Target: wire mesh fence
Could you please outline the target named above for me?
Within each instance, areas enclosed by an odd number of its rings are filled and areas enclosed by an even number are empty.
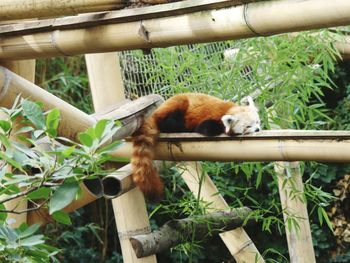
[[[235,56],[239,47],[239,42],[228,41],[205,44],[188,45],[154,49],[150,53],[146,54],[140,50],[122,52],[120,56],[120,62],[123,73],[123,79],[125,87],[126,96],[132,99],[152,93],[156,93],[161,95],[166,98],[180,92],[203,92],[227,99],[232,99],[232,89],[238,90],[243,89],[244,83],[241,78],[247,78],[249,75],[249,68],[238,69],[239,75],[230,63],[229,58]]]

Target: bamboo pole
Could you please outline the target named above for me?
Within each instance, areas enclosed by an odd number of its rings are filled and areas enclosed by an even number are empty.
[[[344,139],[337,140],[336,136],[332,138],[302,138],[297,136],[293,139],[277,136],[273,138],[257,139],[243,138],[228,140],[223,140],[199,141],[195,140],[189,141],[171,141],[170,139],[158,142],[155,148],[155,160],[192,161],[286,161],[298,161],[302,160],[307,161],[334,162],[350,162],[350,139]],[[125,143],[112,154],[117,157],[131,157],[132,147],[131,143]]]
[[[5,68],[0,66],[0,106],[10,108],[16,98],[20,94],[23,98],[28,98],[34,101],[39,101],[44,102],[44,109],[47,110],[55,108],[60,109],[61,117],[59,128],[58,127],[59,134],[63,135],[73,140],[75,140],[78,133],[85,130],[93,125],[96,120],[92,117],[81,111],[69,104],[25,79]]]
[[[146,234],[150,232],[150,228],[144,197],[138,188],[135,188],[119,197],[112,200],[112,203],[120,241],[124,262],[155,263],[156,259],[155,255],[150,256],[140,259],[137,258],[129,240],[130,236],[136,234]],[[124,99],[124,88],[120,69],[118,53],[107,54],[93,54],[85,56],[87,65],[90,82],[90,86],[93,96],[94,107],[96,112],[102,112],[109,108],[114,104]],[[108,94],[109,98],[107,100],[104,94]],[[109,76],[104,73],[109,71]]]
[[[226,210],[230,208],[224,199],[218,192],[218,190],[208,175],[202,171],[201,166],[194,162],[186,162],[183,167],[179,165],[178,168],[183,171],[181,173],[182,177],[194,195],[205,202],[209,203],[207,211],[209,213],[219,211]],[[242,227],[219,234],[221,238],[237,263],[252,262],[261,263],[265,262],[256,247],[243,228]]]
[[[275,165],[275,170],[278,176],[278,183],[280,196],[286,228],[287,241],[291,263],[311,263],[316,262],[312,241],[311,231],[309,221],[306,202],[304,195],[304,189],[302,179],[302,175],[300,170],[300,166],[298,162],[293,162],[287,163],[277,162]],[[294,228],[289,229],[287,222],[287,218],[291,215],[297,218],[299,229]],[[287,183],[284,181],[287,180]]]
[[[39,0],[33,0],[29,1],[23,0],[2,0],[0,3],[0,20],[6,20],[21,19],[30,18],[49,17],[67,15],[74,15],[87,12],[93,12],[111,10],[119,9],[125,7],[124,1],[120,0],[85,0],[63,1]]]
[[[281,33],[346,25],[350,24],[350,2],[346,0],[310,0],[306,1],[284,0],[253,3],[227,8],[162,18],[148,19],[139,21],[116,24],[96,26],[84,29],[56,30],[51,32],[37,33],[20,36],[3,36],[0,41],[0,59],[18,59],[80,54],[150,48],[157,47],[165,47],[175,45],[237,39],[259,36],[266,36]]]
[[[20,61],[2,62],[0,64],[7,67],[29,81],[34,82],[35,78],[35,60],[24,60]],[[4,204],[6,210],[22,211],[28,209],[28,201],[23,198],[17,198]],[[16,214],[8,213],[7,217],[7,221],[11,227],[15,228],[19,227],[23,223],[27,223],[27,213]],[[19,128],[17,124],[14,130]],[[3,195],[0,198],[1,199],[7,196]],[[12,140],[16,139],[13,136],[11,139]]]

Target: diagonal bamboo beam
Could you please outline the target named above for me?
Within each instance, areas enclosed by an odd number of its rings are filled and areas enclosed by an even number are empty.
[[[215,10],[199,12],[169,17],[148,19],[138,21],[96,26],[83,29],[61,30],[55,30],[50,32],[36,33],[26,35],[2,37],[0,41],[0,59],[19,59],[104,52],[138,49],[147,49],[157,47],[164,47],[183,44],[208,42],[262,36],[267,36],[282,33],[346,25],[350,24],[350,1],[346,0],[310,0],[306,1],[284,0],[268,1],[253,3]]]
[[[229,209],[229,206],[220,194],[211,179],[202,169],[198,162],[186,162],[182,167],[181,163],[178,168],[184,181],[192,192],[198,199],[208,203],[206,211],[208,213],[226,210]],[[263,258],[248,235],[242,227],[221,233],[220,237],[236,261],[238,263],[252,262],[261,263],[265,262]]]

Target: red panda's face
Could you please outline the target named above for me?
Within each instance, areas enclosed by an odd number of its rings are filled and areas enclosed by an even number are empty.
[[[221,119],[225,127],[225,133],[228,135],[241,134],[245,134],[257,132],[261,130],[260,117],[259,119],[258,111],[253,102],[250,98],[248,99],[249,105],[247,106],[236,106],[231,108]]]

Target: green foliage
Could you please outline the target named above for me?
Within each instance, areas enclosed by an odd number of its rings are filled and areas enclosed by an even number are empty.
[[[38,225],[33,225],[29,227],[24,224],[22,224],[19,228],[15,230],[5,225],[0,225],[0,261],[5,263],[24,262],[36,262],[40,263],[53,262],[58,262],[55,257],[59,250],[44,243],[44,236],[40,234],[34,234],[38,231],[39,227]]]
[[[82,140],[80,144],[61,137],[56,137],[60,119],[60,114],[57,108],[45,113],[42,109],[41,104],[22,99],[18,97],[11,109],[0,108],[0,111],[4,116],[0,126],[0,157],[1,161],[0,174],[0,194],[7,194],[0,201],[1,210],[0,242],[1,242],[0,257],[5,262],[47,262],[56,254],[56,250],[44,244],[43,235],[33,235],[39,227],[34,225],[28,228],[24,226],[14,231],[7,226],[6,218],[8,213],[23,213],[42,208],[48,208],[49,212],[57,222],[64,224],[71,224],[69,216],[61,210],[74,200],[79,193],[79,182],[111,172],[103,168],[104,163],[114,158],[108,154],[121,143],[116,141],[107,147],[105,145],[119,129],[119,125],[112,120],[101,120],[95,126],[80,134],[80,137],[89,136],[89,141]],[[4,203],[15,200],[20,197],[29,200],[30,208],[22,210],[15,208],[5,208]],[[21,129],[13,129],[15,122],[20,123]],[[66,144],[57,143],[57,139]]]

